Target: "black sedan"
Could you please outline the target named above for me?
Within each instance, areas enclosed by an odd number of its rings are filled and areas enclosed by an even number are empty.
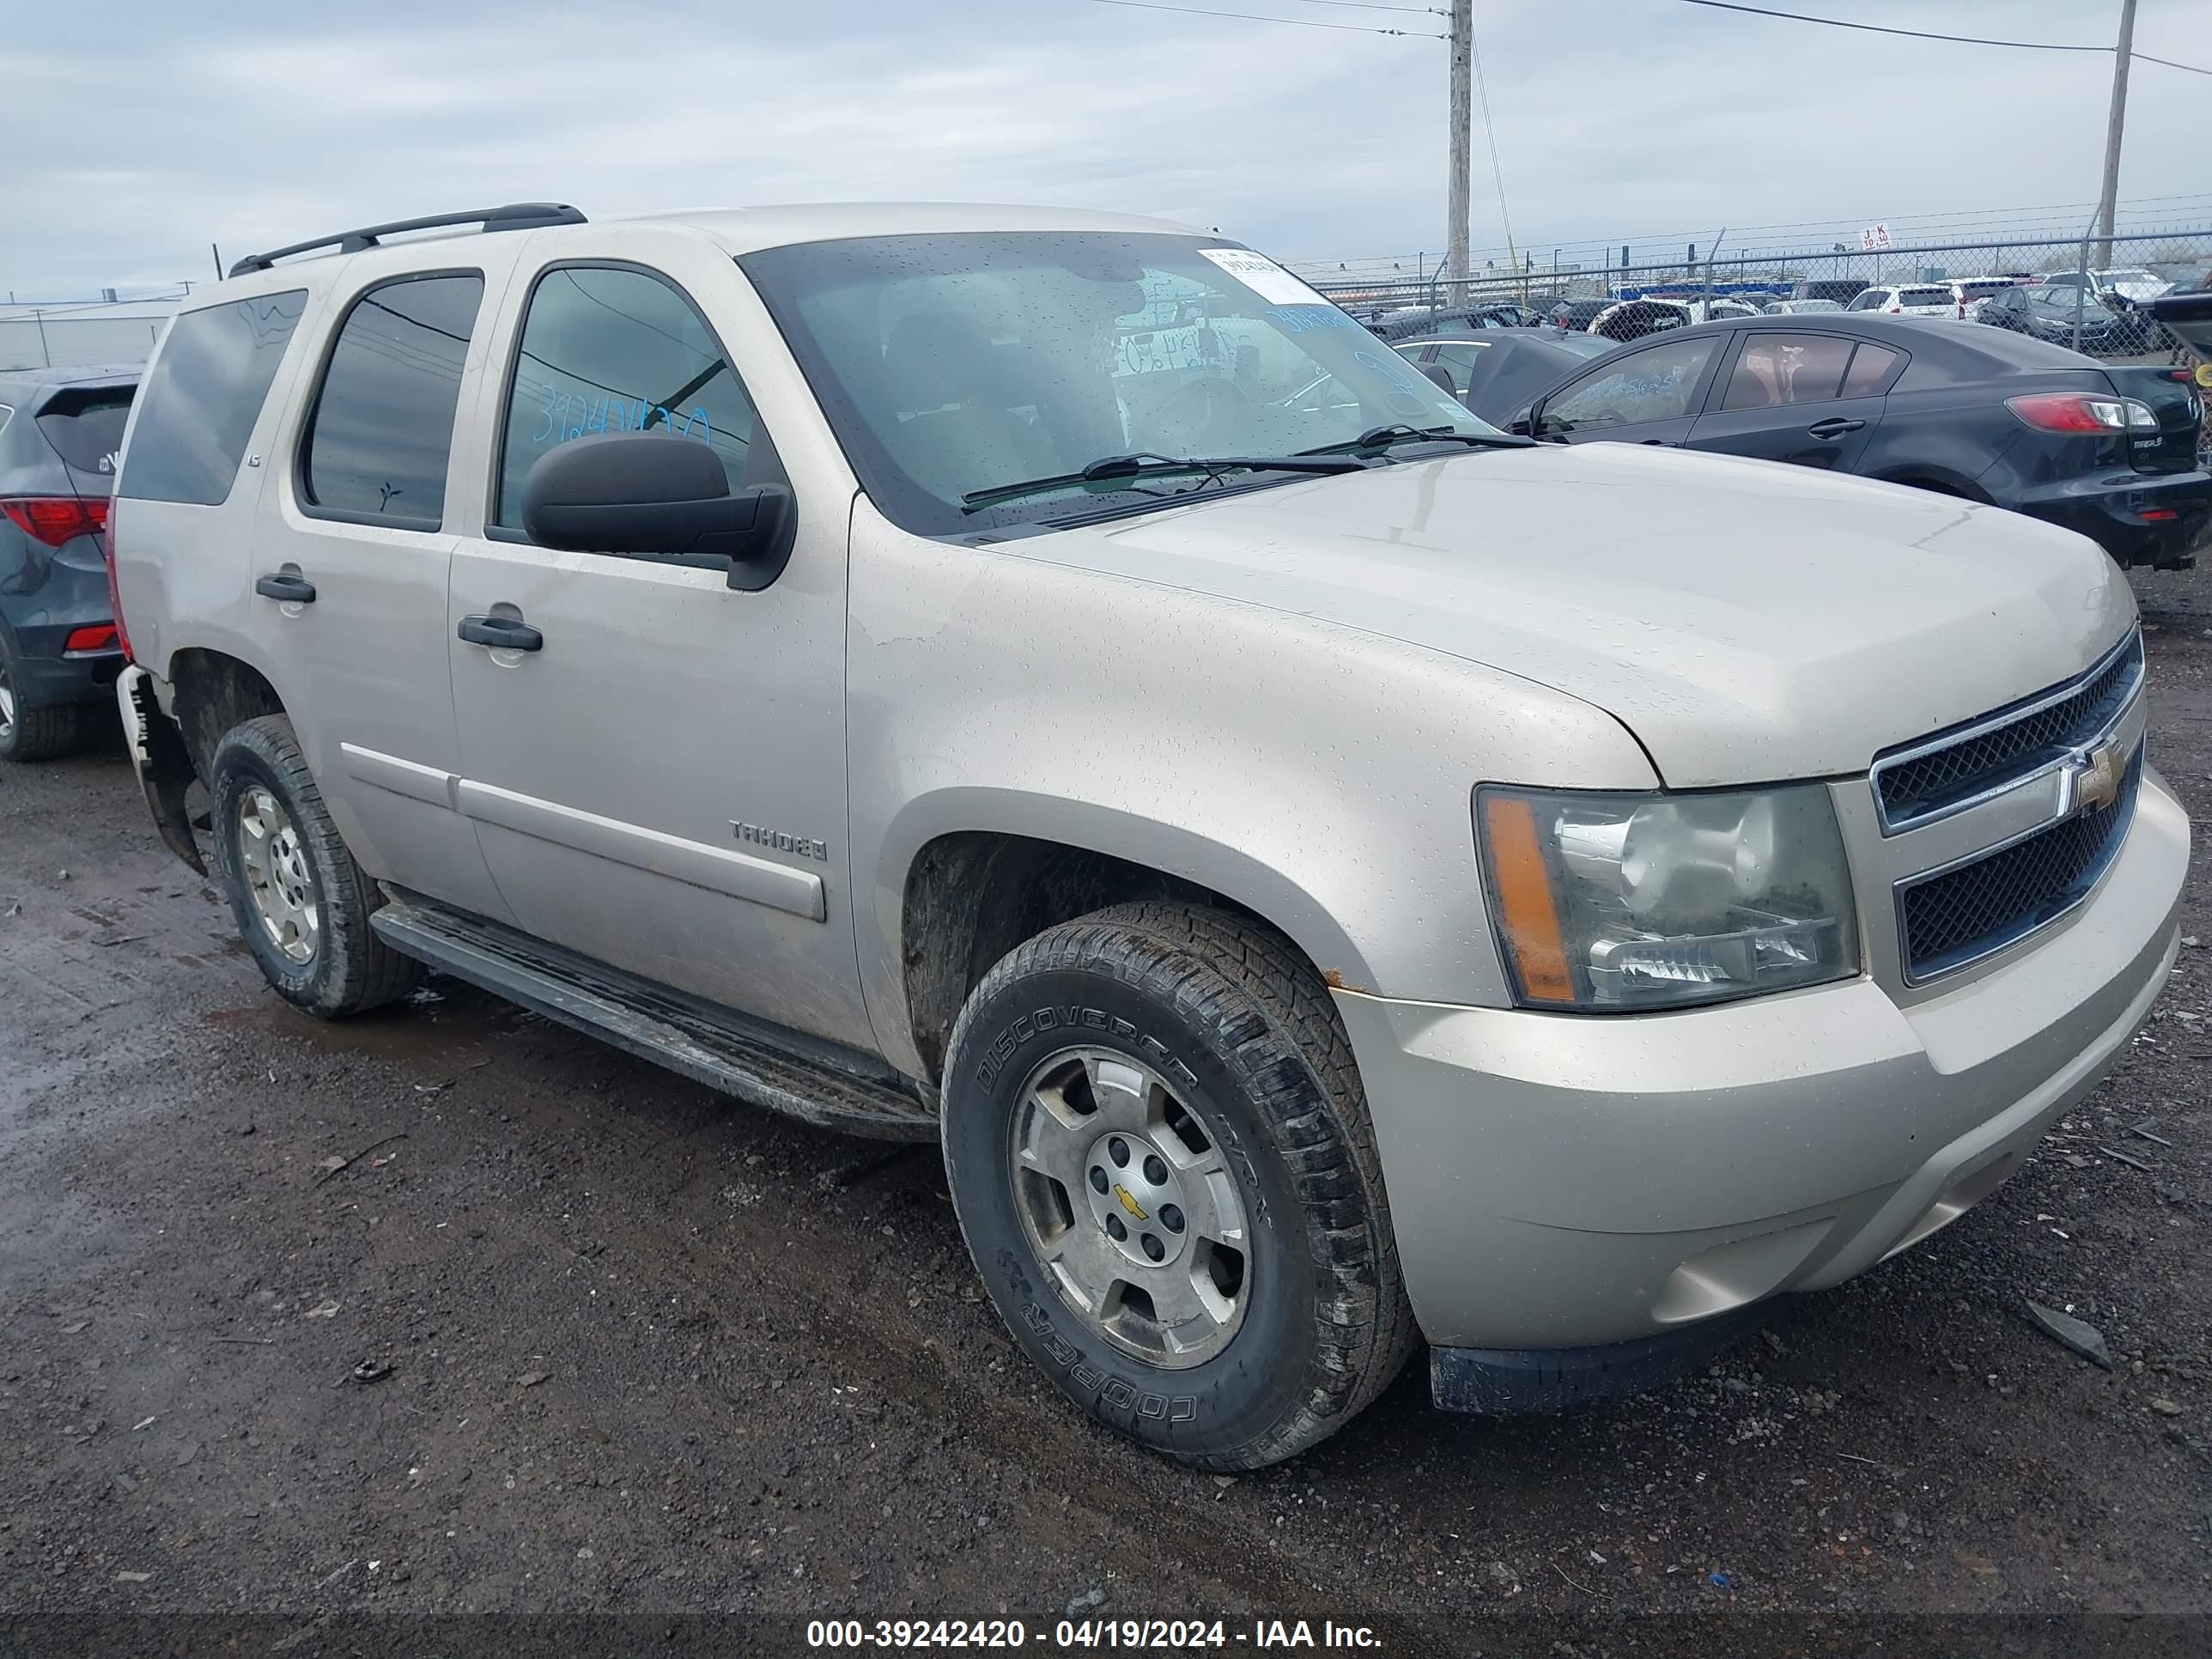
[[[1715,321],[1625,345],[1555,382],[1511,426],[1550,441],[1632,441],[1716,451],[1854,473],[2021,511],[2092,536],[2120,563],[2185,568],[2212,531],[2212,476],[2197,467],[2196,434],[2203,410],[2195,388],[2170,373],[2107,368],[2081,354],[2022,335],[1936,320],[1842,314]]]

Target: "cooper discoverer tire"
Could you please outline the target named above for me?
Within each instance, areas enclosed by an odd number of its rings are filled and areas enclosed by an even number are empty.
[[[210,817],[218,872],[245,941],[271,985],[288,1001],[323,1018],[341,1018],[392,1001],[412,989],[423,973],[418,963],[389,948],[372,930],[368,919],[382,902],[381,894],[349,852],[331,818],[286,715],[268,715],[245,721],[225,733],[216,745],[210,768]]]
[[[1395,1377],[1415,1340],[1365,1102],[1340,1020],[1316,972],[1281,937],[1262,925],[1200,904],[1149,901],[1107,909],[1042,933],[991,968],[963,1007],[948,1046],[942,1128],[950,1189],[973,1259],[1015,1338],[1068,1395],[1105,1424],[1177,1460],[1206,1469],[1252,1469],[1297,1454],[1346,1423]]]

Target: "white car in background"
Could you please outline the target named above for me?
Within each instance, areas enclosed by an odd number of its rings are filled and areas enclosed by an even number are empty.
[[[1854,312],[1878,312],[1891,315],[1958,318],[1961,313],[1961,301],[1952,283],[1941,282],[1905,285],[1887,285],[1868,288],[1855,297],[1845,309]]]
[[[2119,268],[2092,271],[2090,275],[2100,295],[2115,295],[2131,302],[2140,303],[2162,295],[2172,290],[2173,284],[2142,268]]]

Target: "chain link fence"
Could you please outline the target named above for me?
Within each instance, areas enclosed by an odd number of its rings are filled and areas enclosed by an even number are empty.
[[[2200,289],[2212,283],[2212,229],[2064,240],[1987,242],[1723,256],[1674,264],[1487,271],[1462,282],[1435,272],[1414,282],[1315,282],[1320,290],[1384,337],[1405,337],[1442,324],[1479,326],[1557,325],[1623,340],[1720,316],[1836,310],[1917,315],[2009,329],[2116,363],[2195,363],[2197,358],[2143,307],[2163,293]]]

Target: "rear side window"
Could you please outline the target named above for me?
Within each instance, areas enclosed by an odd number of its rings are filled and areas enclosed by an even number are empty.
[[[562,266],[544,273],[528,302],[505,419],[498,493],[492,523],[507,528],[520,528],[522,485],[536,459],[566,441],[601,432],[662,431],[715,448],[734,489],[744,479],[756,417],[751,402],[722,347],[689,300],[668,281],[643,270],[624,267]]]
[[[227,499],[264,401],[306,304],[306,289],[264,295],[181,313],[175,318],[140,395],[144,406],[139,414],[119,494],[131,499],[215,505]]]
[[[1869,396],[1875,394],[1902,354],[1875,344],[1861,343],[1856,348],[1844,379],[1840,395],[1846,398]]]
[[[466,352],[483,295],[483,276],[471,271],[404,278],[369,289],[355,301],[337,335],[300,449],[299,489],[304,507],[316,515],[412,529],[435,530],[441,523],[455,413]]]
[[[1855,342],[1837,337],[1756,332],[1747,335],[1721,408],[1734,410],[1833,400],[1837,397]]]
[[[127,386],[65,391],[49,399],[36,418],[40,431],[67,465],[76,471],[111,476],[116,471],[125,429],[136,387]]]

